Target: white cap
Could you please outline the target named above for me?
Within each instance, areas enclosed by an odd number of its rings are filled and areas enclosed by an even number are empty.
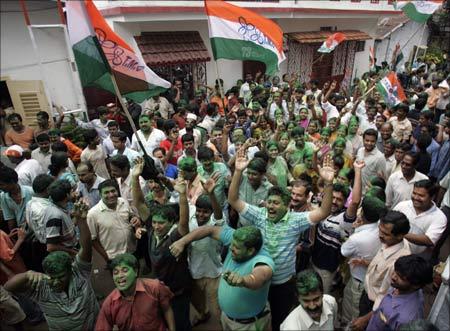
[[[21,157],[23,154],[24,150],[21,146],[17,145],[12,145],[5,150],[4,155],[6,156],[17,157]]]
[[[197,117],[196,115],[192,113],[188,113],[187,115],[187,119],[189,119],[197,121]]]

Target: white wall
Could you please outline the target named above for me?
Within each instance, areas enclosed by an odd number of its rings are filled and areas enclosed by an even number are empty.
[[[30,36],[21,12],[2,12],[0,18],[1,22],[1,33],[0,56],[1,60],[0,69],[1,76],[7,76],[11,79],[16,80],[44,80],[39,69],[38,63],[38,59],[33,50]],[[40,54],[43,62],[50,62],[44,65],[44,72],[47,79],[45,80],[48,88],[51,100],[70,109],[80,108],[81,106],[76,94],[76,90],[74,84],[66,47],[62,28],[49,28],[47,29],[33,29]],[[60,24],[58,13],[56,9],[48,10],[33,11],[29,13],[32,24]]]
[[[209,41],[209,33],[206,19],[200,20],[193,15],[187,14],[184,21],[149,21],[145,21],[144,15],[136,15],[132,18],[139,22],[119,22],[114,19],[109,19],[109,23],[117,33],[136,49],[138,49],[133,37],[138,35],[142,32],[149,31],[199,31],[200,34],[212,58],[212,53]],[[376,28],[377,17],[349,19],[342,18],[338,19],[337,18],[317,17],[318,18],[300,19],[281,18],[274,20],[278,23],[285,33],[305,31],[317,31],[323,26],[336,26],[338,30],[360,30],[373,36]],[[220,77],[224,80],[225,90],[231,88],[239,78],[242,78],[242,61],[235,61],[220,59],[218,61]],[[354,71],[360,76],[363,72],[368,71],[369,60],[369,47],[373,45],[373,40],[368,40],[364,51],[356,53]],[[216,74],[215,61],[212,59],[207,64],[207,77],[208,85],[213,85],[216,78]],[[287,59],[281,64],[279,76],[287,71]],[[165,19],[167,14],[164,14]]]
[[[393,52],[397,43],[400,43],[404,58],[399,64],[400,65],[404,64],[404,62],[409,60],[410,56],[413,51],[415,45],[426,45],[429,34],[429,30],[427,26],[413,21],[409,21],[393,32],[390,36],[379,42],[376,42],[375,55],[377,59],[377,65],[381,65],[382,60],[391,63]]]

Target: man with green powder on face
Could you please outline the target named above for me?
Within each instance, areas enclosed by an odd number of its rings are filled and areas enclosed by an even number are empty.
[[[173,294],[166,285],[158,280],[138,278],[139,268],[139,261],[131,254],[125,253],[117,256],[111,261],[112,276],[116,288],[104,301],[98,317],[95,329],[99,331],[113,330],[114,325],[120,330],[137,331],[143,330],[166,331],[164,330],[175,331],[175,326],[174,315],[170,304]]]
[[[224,272],[220,280],[218,294],[219,305],[222,311],[221,320],[223,331],[248,330],[270,330],[271,316],[267,301],[271,278],[275,268],[273,260],[263,247],[263,240],[261,232],[258,228],[252,226],[242,227],[236,230],[226,225],[222,227],[216,226],[201,226],[170,246],[171,253],[176,257],[181,256],[185,248],[191,243],[209,236],[226,246],[230,246],[223,265]]]
[[[331,158],[329,155],[324,158],[323,167],[318,170],[324,182],[324,195],[321,207],[313,211],[300,213],[289,211],[290,195],[286,190],[276,186],[269,189],[265,207],[261,208],[244,202],[239,196],[239,185],[242,174],[249,163],[244,150],[239,150],[235,163],[235,170],[229,190],[228,200],[232,208],[237,211],[244,225],[253,225],[259,228],[263,234],[265,247],[273,259],[276,267],[270,288],[269,298],[272,314],[272,330],[276,331],[293,306],[297,304],[295,285],[295,274],[296,248],[300,234],[306,230],[312,225],[318,223],[330,214],[332,202],[332,190],[334,175]]]
[[[90,282],[92,251],[91,235],[86,221],[88,206],[82,203],[75,203],[72,218],[77,225],[80,232],[80,242],[81,248],[76,256],[74,261],[68,252],[56,251],[49,254],[42,263],[45,274],[31,271],[19,274],[10,279],[4,286],[7,291],[22,293],[38,303],[46,318],[49,330],[93,330],[99,309],[97,300]]]

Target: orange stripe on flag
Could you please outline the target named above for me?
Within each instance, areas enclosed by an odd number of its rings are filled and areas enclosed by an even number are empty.
[[[92,1],[93,0],[85,0],[86,9],[91,20],[92,25],[96,33],[100,37],[97,29],[101,29],[103,32],[105,37],[111,42],[115,43],[121,47],[126,49],[132,52],[134,52],[132,48],[110,28],[108,24],[105,20]]]
[[[205,0],[205,8],[208,16],[215,16],[229,21],[241,23],[243,18],[247,24],[252,24],[270,39],[280,53],[283,51],[283,33],[280,27],[275,23],[273,21],[244,8],[236,6],[220,0]]]

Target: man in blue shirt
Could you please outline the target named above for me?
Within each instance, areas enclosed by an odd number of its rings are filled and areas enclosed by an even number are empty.
[[[398,330],[400,326],[415,320],[424,318],[424,305],[423,294],[421,288],[432,281],[433,273],[432,266],[424,259],[418,255],[412,255],[399,257],[394,264],[394,272],[391,278],[391,287],[388,292],[382,300],[378,308],[373,314],[366,330],[370,331],[381,330]]]
[[[222,311],[221,321],[223,330],[263,330],[270,329],[271,317],[267,304],[270,283],[275,265],[272,259],[262,246],[263,238],[260,230],[254,226],[241,227],[237,231],[226,225],[224,227],[212,226],[203,226],[191,232],[170,246],[171,253],[176,257],[180,256],[184,249],[193,241],[199,240],[208,236],[220,241],[226,246],[230,246],[223,265],[224,273],[220,280],[218,295],[219,304]]]

